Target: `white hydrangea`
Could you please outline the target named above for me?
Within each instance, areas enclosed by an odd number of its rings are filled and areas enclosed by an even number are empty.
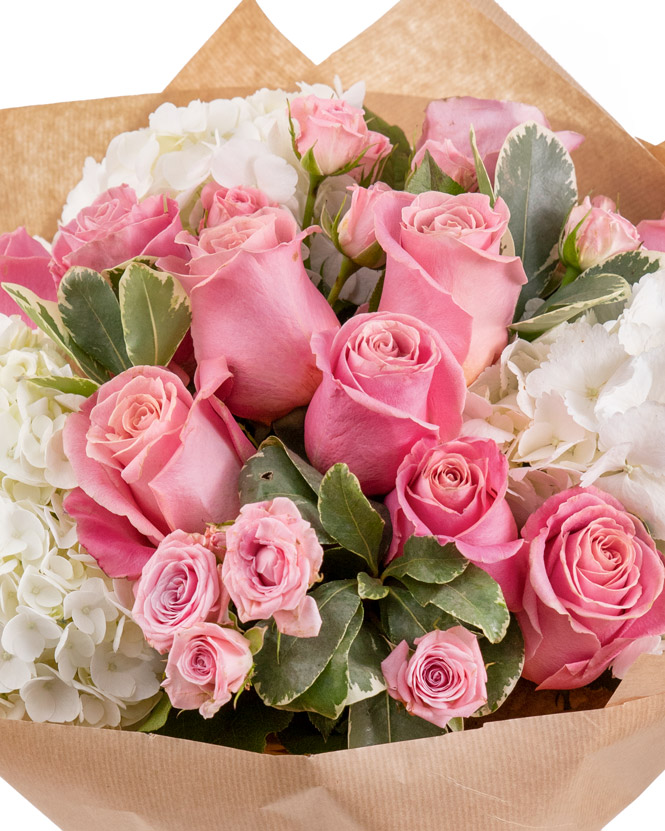
[[[69,194],[61,220],[65,224],[107,189],[124,183],[132,186],[140,199],[156,193],[167,193],[177,200],[185,216],[192,198],[203,183],[213,180],[226,187],[249,186],[261,189],[272,199],[300,215],[303,209],[307,186],[306,178],[293,152],[290,135],[287,102],[299,96],[312,94],[322,97],[339,97],[358,107],[362,106],[365,91],[363,83],[356,84],[344,93],[336,77],[335,88],[320,84],[312,86],[301,83],[297,92],[262,89],[247,98],[219,99],[209,102],[193,101],[183,108],[165,102],[150,117],[148,127],[116,136],[110,143],[104,158],[99,164],[92,158],[86,159],[81,180]]]
[[[126,583],[110,580],[78,545],[75,524],[62,507],[66,491],[77,484],[62,448],[62,430],[68,414],[77,408],[83,399],[33,384],[31,377],[72,376],[70,365],[47,338],[29,328],[21,320],[0,315],[0,717],[115,727],[134,724],[148,714],[159,697],[164,660],[144,641],[141,631],[129,618],[130,597]]]
[[[568,487],[575,484],[592,485],[615,496],[625,508],[643,519],[656,539],[665,540],[665,325],[665,270],[641,278],[619,319],[599,324],[591,314],[571,324],[563,324],[530,344],[517,338],[505,349],[499,361],[480,375],[469,390],[463,433],[496,439],[509,459],[511,470],[511,493],[525,505],[538,504],[537,495],[555,487],[564,473]],[[535,479],[531,471],[540,471],[540,479]]]

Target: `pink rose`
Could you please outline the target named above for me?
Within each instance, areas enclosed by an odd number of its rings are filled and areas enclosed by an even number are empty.
[[[393,147],[386,135],[373,131],[369,131],[369,139],[370,143],[358,166],[350,171],[349,175],[358,181],[367,180],[374,181],[381,172],[383,166],[383,162],[392,151]]]
[[[376,236],[387,257],[385,280],[379,310],[407,313],[419,318],[438,331],[462,365],[468,384],[487,366],[493,363],[507,343],[508,333],[521,287],[527,280],[520,258],[500,255],[500,242],[508,226],[509,210],[500,198],[492,209],[488,197],[481,194],[462,194],[455,196],[442,193],[428,192],[416,195],[391,191],[377,201],[375,210]]]
[[[134,588],[135,600],[132,610],[132,617],[140,627],[147,641],[162,654],[170,649],[177,631],[205,621],[217,621],[220,615],[221,581],[216,557],[193,536],[177,529],[162,540],[154,554],[144,567],[140,577]]]
[[[384,183],[378,182],[366,189],[356,185],[350,187],[351,195],[351,203],[349,209],[340,222],[338,227],[339,243],[342,252],[352,260],[362,266],[377,268],[385,264],[385,254],[377,243],[374,225],[374,205],[378,197],[383,193],[392,190]]]
[[[651,643],[651,636],[665,633],[665,566],[662,558],[640,520],[625,511],[615,498],[596,489],[575,487],[549,498],[527,522],[522,532],[528,547],[528,572],[517,617],[525,639],[526,660],[523,675],[543,688],[568,689],[584,686],[595,679],[638,639],[646,649]]]
[[[536,107],[515,102],[479,99],[471,97],[453,97],[428,103],[422,135],[417,145],[418,150],[429,140],[442,141],[449,140],[459,152],[472,161],[473,155],[469,137],[470,127],[474,126],[477,148],[492,181],[499,152],[508,133],[515,127],[525,122],[532,121],[549,128],[549,123],[542,112]],[[555,133],[569,152],[577,148],[584,138],[576,132],[564,131]]]
[[[56,292],[49,270],[50,254],[39,241],[30,236],[23,226],[12,232],[0,234],[0,284],[5,282],[19,284],[29,289],[44,299],[56,301]],[[0,313],[8,315],[19,315],[25,323],[34,328],[34,324],[19,308],[14,301],[5,291],[0,289]]]
[[[215,182],[210,182],[203,189],[201,195],[201,203],[205,214],[199,226],[199,234],[207,227],[213,227],[221,224],[231,218],[237,216],[250,215],[265,207],[277,207],[277,203],[272,202],[264,192],[250,187],[240,187],[227,188],[219,185]]]
[[[79,412],[70,415],[64,429],[64,447],[80,486],[66,499],[66,509],[77,520],[79,540],[110,577],[137,577],[159,543],[171,531],[203,532],[207,522],[222,522],[234,518],[238,510],[237,482],[241,466],[255,450],[229,413],[228,409],[208,391],[201,391],[194,400],[177,376],[161,367],[145,366],[128,369],[100,387],[82,406]]]
[[[162,685],[166,691],[173,706],[178,709],[192,710],[198,708],[203,718],[210,718],[244,686],[253,661],[249,643],[238,631],[212,623],[204,622],[176,632],[168,658],[165,672],[166,678]]]
[[[468,192],[476,192],[478,188],[477,176],[473,159],[461,153],[449,139],[438,141],[430,139],[421,144],[412,161],[412,169],[416,169],[422,162],[426,152],[429,152],[437,166]]]
[[[390,511],[394,537],[388,554],[388,561],[401,554],[405,540],[412,535],[436,537],[442,545],[453,541],[462,555],[491,573],[492,565],[512,557],[522,546],[512,514],[505,498],[507,486],[508,462],[492,439],[462,438],[444,443],[432,438],[425,438],[418,442],[401,464],[397,473],[396,488],[386,498],[385,502]]]
[[[230,410],[238,416],[268,423],[309,402],[321,378],[310,348],[310,337],[318,331],[340,328],[335,314],[307,275],[301,258],[301,243],[307,232],[300,231],[294,217],[286,210],[266,207],[250,215],[233,217],[214,228],[205,228],[199,239],[183,234],[179,239],[186,242],[192,254],[187,273],[180,278],[190,296],[192,311],[192,334],[198,366],[197,386],[215,389],[224,384],[223,397]]]
[[[226,532],[226,549],[222,570],[222,578],[242,622],[273,617],[280,632],[297,637],[315,637],[320,631],[321,619],[315,600],[306,594],[308,590],[320,577],[319,572],[323,557],[323,550],[310,524],[304,520],[295,504],[288,498],[278,497],[270,501],[248,504],[242,507],[236,521]]]
[[[380,312],[354,315],[338,332],[325,332],[312,338],[312,344],[323,379],[308,408],[305,421],[305,443],[308,457],[317,469],[324,471],[337,462],[346,462],[367,494],[385,493],[393,488],[399,464],[417,440],[430,436],[444,440],[453,438],[460,430],[465,394],[464,380],[461,369],[450,350],[434,330],[410,315]]]
[[[645,248],[649,250],[660,251],[665,251],[665,212],[659,220],[644,220],[638,223],[636,228],[640,238]]]
[[[112,268],[138,256],[164,257],[170,255],[185,256],[187,250],[175,242],[175,237],[182,229],[178,205],[176,201],[161,194],[151,196],[139,202],[133,189],[125,184],[104,192],[88,207],[81,210],[75,219],[60,228],[54,240],[50,268],[57,285],[68,269],[74,266],[83,266],[99,271]]]
[[[461,626],[456,626],[444,631],[435,630],[415,640],[416,650],[410,658],[407,640],[403,640],[381,664],[389,695],[404,704],[408,712],[444,728],[452,718],[470,716],[487,702],[486,682],[487,674],[476,636]]]
[[[634,250],[640,247],[641,243],[638,231],[633,224],[616,212],[616,207],[613,201],[601,196],[590,200],[587,195],[581,204],[572,209],[564,229],[564,239],[581,223],[576,232],[574,262],[565,262],[583,271],[616,254]]]
[[[303,156],[311,149],[320,175],[324,176],[333,174],[355,160],[365,151],[370,155],[372,145],[376,148],[375,159],[371,155],[367,163],[373,166],[380,157],[390,152],[391,146],[385,137],[368,129],[364,119],[363,111],[339,99],[323,99],[312,95],[294,99],[290,104],[291,118],[297,121],[300,129],[296,142],[297,151]]]

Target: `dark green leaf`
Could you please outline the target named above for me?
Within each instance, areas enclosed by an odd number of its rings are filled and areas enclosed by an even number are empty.
[[[350,651],[348,663],[349,671],[349,693],[347,699],[347,704],[352,704],[375,695],[382,691],[385,687],[385,682],[381,668],[381,662],[386,658],[390,651],[389,645],[372,623],[366,621],[363,625],[353,643]]]
[[[515,618],[512,618],[507,633],[499,643],[491,644],[482,637],[479,641],[488,676],[487,682],[488,704],[472,715],[477,716],[485,716],[497,710],[512,691],[520,677],[524,662],[524,643],[521,631]]]
[[[315,712],[309,711],[308,710],[307,715],[311,723],[319,732],[325,741],[327,741],[333,730],[339,722],[340,718],[327,718]]]
[[[172,706],[168,695],[164,692],[160,698],[156,705],[147,717],[141,721],[139,726],[135,728],[137,732],[151,733],[160,730],[166,724],[170,711],[171,713]]]
[[[381,621],[384,630],[390,642],[396,645],[405,639],[412,648],[416,639],[436,629],[444,630],[458,625],[458,621],[434,605],[421,606],[411,593],[401,585],[391,584],[389,588],[389,594],[380,604]]]
[[[646,274],[653,273],[665,266],[665,253],[643,249],[634,251],[621,253],[609,258],[601,263],[586,270],[582,276],[595,276],[603,274],[611,274],[620,276],[632,286]]]
[[[275,706],[285,706],[309,689],[320,675],[341,643],[360,603],[354,580],[325,583],[310,593],[318,605],[322,620],[319,636],[312,638],[297,638],[283,635],[279,639],[275,624],[271,625],[266,634],[263,647],[256,657],[254,684],[257,691],[265,703]]]
[[[28,379],[33,383],[38,386],[46,388],[55,389],[65,394],[73,394],[88,397],[94,393],[100,387],[97,383],[86,378],[59,376],[47,376],[45,377],[36,377]]]
[[[461,555],[453,543],[441,545],[435,537],[427,537],[411,536],[405,543],[402,556],[393,559],[383,572],[383,578],[391,576],[397,578],[407,575],[421,582],[442,584],[450,582],[462,573],[468,565],[468,561]]]
[[[328,470],[320,486],[318,506],[322,524],[326,531],[342,546],[362,557],[368,563],[371,575],[378,575],[378,559],[385,523],[382,518],[363,494],[358,481],[345,464],[336,464]]]
[[[118,374],[132,366],[125,347],[121,317],[118,301],[111,287],[98,272],[82,267],[73,267],[65,274],[58,289],[58,306],[64,323],[77,345],[88,354],[114,374]]]
[[[388,592],[388,588],[378,579],[370,576],[364,572],[359,572],[357,576],[358,590],[359,596],[363,599],[374,600],[378,600],[386,596]]]
[[[296,755],[310,755],[345,749],[347,748],[347,740],[346,731],[340,732],[338,728],[346,725],[346,719],[342,719],[335,726],[327,739],[313,726],[309,718],[310,714],[300,713],[290,714],[294,717],[287,728],[279,733],[279,739],[289,753]]]
[[[470,142],[472,149],[478,185],[478,191],[483,194],[489,197],[491,206],[494,207],[496,199],[493,187],[481,156],[477,147],[474,126],[470,126]]]
[[[423,605],[432,604],[448,614],[481,630],[492,643],[496,643],[504,637],[510,621],[510,617],[499,585],[485,572],[471,563],[462,574],[451,582],[443,585],[424,584],[407,577],[401,579],[419,603]]]
[[[442,170],[436,163],[427,149],[419,166],[409,177],[406,184],[406,191],[413,194],[419,194],[424,192],[435,191],[455,195],[465,193],[465,189]]]
[[[522,260],[527,277],[531,280],[547,262],[553,249],[557,248],[561,229],[571,209],[577,201],[577,188],[574,165],[566,149],[550,130],[532,121],[515,127],[507,136],[498,157],[495,178],[495,193],[506,202],[510,212],[509,228],[514,240],[516,253]],[[517,307],[516,317],[521,316],[527,299],[536,295],[526,285],[523,289]]]
[[[126,270],[119,283],[119,300],[124,338],[129,358],[135,366],[144,365],[167,366],[191,324],[190,302],[184,289],[172,275],[140,263],[132,262]]]
[[[304,423],[307,407],[300,407],[295,409],[277,421],[273,422],[272,427],[276,435],[282,442],[285,448],[298,455],[301,460],[306,459],[306,452],[304,442]],[[318,486],[314,489],[318,491]]]
[[[365,570],[367,565],[366,561],[360,556],[340,547],[336,546],[325,549],[322,570],[325,581],[347,579],[352,579],[356,580],[358,573]]]
[[[402,189],[409,170],[411,154],[411,146],[405,134],[399,126],[391,125],[374,113],[365,107],[365,120],[369,129],[387,136],[393,145],[393,150],[382,166],[380,179],[390,185],[393,189],[398,190]]]
[[[410,715],[402,704],[390,697],[386,691],[371,698],[365,699],[351,706],[349,710],[348,735],[348,747],[350,748],[396,742],[442,735],[448,731],[418,717]]]

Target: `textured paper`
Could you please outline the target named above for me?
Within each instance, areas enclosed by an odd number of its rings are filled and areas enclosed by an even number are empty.
[[[493,722],[474,730],[431,739],[332,753],[317,757],[274,757],[155,736],[21,722],[0,722],[0,774],[66,831],[311,831],[502,831],[527,828],[598,831],[665,769],[665,657],[646,656],[638,660],[605,709]],[[108,142],[116,133],[141,127],[159,102],[244,94],[262,85],[291,87],[297,79],[330,81],[337,72],[347,84],[363,77],[369,86],[368,106],[414,133],[428,98],[457,94],[514,99],[539,105],[558,129],[578,129],[588,139],[576,156],[581,192],[593,186],[595,193],[620,194],[622,210],[633,220],[661,215],[665,198],[665,153],[661,147],[648,150],[629,136],[494,3],[478,0],[403,0],[366,32],[317,67],[275,30],[254,2],[245,0],[167,89],[159,94],[0,111],[3,151],[0,161],[0,180],[5,198],[0,206],[0,232],[24,222],[31,232],[51,237],[66,193],[78,181],[85,156],[102,157]]]

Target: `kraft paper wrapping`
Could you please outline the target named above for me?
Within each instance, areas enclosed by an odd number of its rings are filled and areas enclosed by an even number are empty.
[[[208,831],[212,828],[255,831],[398,831],[502,831],[527,828],[598,831],[665,769],[665,657],[644,656],[631,670],[605,708],[486,723],[482,728],[435,738],[306,757],[268,756],[158,736],[22,722],[0,722],[0,774],[65,831]],[[3,146],[0,168],[3,193],[15,195],[0,204],[0,232],[25,223],[30,231],[51,238],[68,190],[78,181],[85,156],[101,157],[114,134],[146,125],[148,114],[165,99],[182,105],[191,99],[245,94],[261,86],[291,87],[296,80],[327,81],[338,73],[347,85],[362,77],[368,83],[368,105],[414,135],[428,98],[460,94],[511,99],[536,104],[548,115],[555,129],[576,129],[588,137],[576,156],[581,192],[620,194],[622,209],[632,220],[661,215],[665,202],[664,147],[646,148],[627,134],[567,74],[494,3],[483,0],[403,0],[371,28],[316,67],[274,28],[252,0],[245,0],[163,93],[0,111]]]

